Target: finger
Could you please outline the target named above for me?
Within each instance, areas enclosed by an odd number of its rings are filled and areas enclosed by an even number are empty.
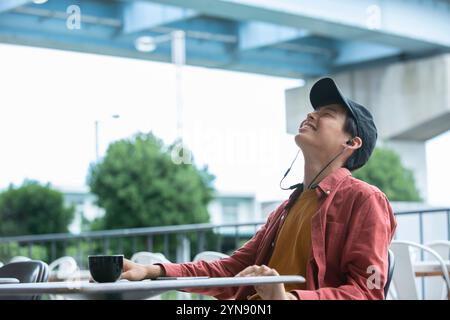
[[[265,288],[260,285],[255,285],[254,288],[257,294],[261,297],[264,293],[265,292],[264,290]]]
[[[122,273],[120,278],[122,279],[131,280],[133,275],[132,276],[132,271],[127,271]]]
[[[253,266],[252,269],[246,271],[242,276],[250,277],[251,276],[263,276],[264,274],[264,268],[263,270],[262,266]]]
[[[239,274],[235,276],[237,277],[248,277],[257,276],[257,274],[253,271],[249,271],[244,274]]]
[[[275,270],[277,269],[273,269],[272,267],[271,271],[274,276],[279,276],[279,273]]]
[[[258,268],[255,273],[256,273],[257,276],[262,276],[266,275],[266,274],[270,268],[266,267],[268,266],[263,265],[259,267]]]
[[[256,270],[256,267],[258,266],[252,265],[254,266],[250,266],[246,268],[236,275],[237,277],[248,276],[249,274],[253,274]]]
[[[276,270],[265,265],[262,265],[259,271],[260,276],[261,275],[268,276],[277,276],[279,275],[277,271]]]
[[[124,259],[123,262],[123,269],[126,271],[130,270],[133,264],[133,262],[127,259]]]
[[[272,275],[272,269],[268,267],[263,268],[261,270],[261,274],[266,276],[271,275]]]
[[[245,276],[256,276],[258,274],[260,267],[261,266],[253,265],[253,267],[252,265],[246,273]]]
[[[259,272],[261,275],[265,275],[270,274],[271,270],[272,269],[266,266],[267,265],[262,265],[260,269],[259,268]]]

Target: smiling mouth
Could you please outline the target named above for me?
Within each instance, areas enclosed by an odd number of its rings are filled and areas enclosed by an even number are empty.
[[[303,123],[300,127],[299,130],[299,131],[304,128],[308,128],[307,127],[312,129],[312,130],[316,131],[316,129],[313,125],[308,122]]]

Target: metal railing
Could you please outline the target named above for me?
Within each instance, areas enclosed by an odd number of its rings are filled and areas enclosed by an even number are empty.
[[[448,240],[450,241],[450,208],[438,208],[436,209],[417,210],[409,211],[404,211],[395,213],[395,215],[399,217],[409,215],[417,215],[419,220],[419,235],[420,243],[424,245],[424,215],[436,214],[440,213],[441,214],[445,214],[446,216],[447,239]]]
[[[242,242],[250,238],[265,221],[258,221],[246,223],[211,224],[196,224],[172,226],[124,229],[86,232],[79,234],[53,234],[5,237],[0,237],[0,261],[7,261],[14,256],[22,255],[51,262],[60,256],[67,255],[73,256],[81,267],[87,268],[87,256],[91,254],[103,254],[132,253],[140,251],[155,251],[162,252],[170,261],[181,262],[189,261],[194,257],[192,253],[210,250],[229,253],[241,246]],[[424,215],[445,214],[447,223],[447,240],[450,240],[450,207],[440,209],[433,209],[397,212],[396,216],[416,215],[419,222],[419,237],[422,245],[424,241]]]
[[[0,261],[7,261],[14,256],[25,256],[46,261],[52,261],[61,256],[69,255],[73,256],[81,267],[87,267],[87,257],[91,254],[114,254],[127,252],[132,253],[140,251],[156,251],[161,252],[172,261],[181,262],[190,261],[192,257],[191,252],[199,252],[207,250],[212,250],[222,252],[229,252],[239,247],[242,241],[250,238],[265,221],[256,221],[258,222],[240,223],[214,224],[209,223],[156,227],[122,229],[86,232],[78,234],[69,234],[65,233],[21,236],[0,237]]]

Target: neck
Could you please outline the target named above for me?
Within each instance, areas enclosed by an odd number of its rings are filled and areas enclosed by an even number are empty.
[[[306,190],[311,184],[316,185],[332,172],[337,169],[343,166],[343,164],[340,157],[336,158],[331,164],[330,163],[326,169],[327,164],[334,158],[325,159],[325,158],[321,159],[320,157],[309,157],[305,156],[304,175],[304,186]]]

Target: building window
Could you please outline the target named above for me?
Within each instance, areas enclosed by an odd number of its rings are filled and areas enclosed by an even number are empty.
[[[238,221],[238,204],[235,202],[226,202],[224,203],[223,204],[223,219],[222,219],[224,223],[237,223]]]

